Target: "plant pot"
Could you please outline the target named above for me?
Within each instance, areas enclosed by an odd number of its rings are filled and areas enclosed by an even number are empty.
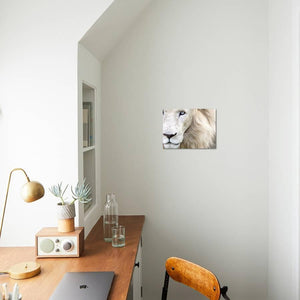
[[[58,227],[58,231],[61,232],[71,232],[75,230],[74,221],[75,215],[75,206],[74,204],[68,205],[69,204],[64,205],[60,204],[62,203],[58,203],[57,208]]]

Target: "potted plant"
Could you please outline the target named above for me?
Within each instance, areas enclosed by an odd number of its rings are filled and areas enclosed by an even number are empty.
[[[85,178],[82,183],[78,182],[74,189],[71,185],[72,200],[73,200],[69,202],[65,201],[68,199],[64,199],[64,195],[68,187],[68,184],[64,189],[62,182],[56,185],[50,186],[49,190],[54,196],[60,199],[60,200],[57,204],[58,232],[70,232],[75,230],[74,224],[75,212],[75,204],[74,204],[77,200],[82,203],[87,203],[91,200],[90,196],[91,192],[91,187],[85,183]]]

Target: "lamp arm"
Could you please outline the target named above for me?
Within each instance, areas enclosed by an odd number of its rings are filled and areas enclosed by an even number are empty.
[[[16,171],[22,171],[25,175],[27,179],[28,182],[30,182],[30,180],[26,173],[24,169],[20,168],[16,168],[14,169],[10,172],[7,188],[6,195],[5,199],[4,206],[1,219],[0,230],[0,238],[1,236],[1,235],[4,219],[6,207],[7,201],[9,190],[11,178],[13,172]]]

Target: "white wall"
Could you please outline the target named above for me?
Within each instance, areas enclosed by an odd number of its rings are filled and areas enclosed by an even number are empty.
[[[269,300],[294,299],[299,299],[299,41],[299,0],[269,0],[269,72],[270,76],[269,89],[269,163],[269,246]]]
[[[102,63],[102,113],[101,117],[102,137],[102,196],[109,191],[116,192],[121,214],[146,214],[143,249],[143,280],[145,300],[159,299],[163,282],[165,259],[169,256],[180,256],[200,264],[214,271],[223,285],[228,283],[232,299],[246,300],[250,299],[263,300],[267,298],[268,212],[268,47],[267,1],[258,0],[230,1],[216,1],[192,0],[184,1],[158,0],[153,2],[119,44]],[[162,108],[179,108],[181,107],[216,108],[218,117],[217,150],[162,150]],[[170,299],[199,299],[195,292],[184,287],[171,284]]]
[[[152,292],[158,295],[162,281],[162,263],[168,255],[180,255],[206,265],[218,274],[222,282],[229,284],[232,299],[264,299],[266,279],[267,174],[266,153],[267,141],[266,40],[266,1],[214,1],[199,1],[199,7],[195,7],[197,1],[161,1],[145,15],[145,20],[139,22],[141,28],[136,27],[107,60],[105,82],[114,75],[104,94],[110,97],[104,105],[103,124],[112,125],[115,142],[108,134],[111,129],[103,128],[103,140],[108,143],[102,157],[108,160],[103,171],[108,178],[102,183],[103,193],[113,190],[117,192],[122,213],[146,213],[144,258],[145,264],[144,287],[148,300]],[[13,167],[24,167],[31,179],[41,181],[46,187],[61,180],[72,183],[77,180],[77,43],[112,0],[63,1],[1,0],[0,5],[0,157],[0,204],[2,209],[9,172]],[[269,107],[270,148],[269,212],[270,217],[269,262],[269,299],[298,299],[298,162],[298,27],[298,0],[269,0],[270,58],[270,102]],[[162,151],[161,146],[161,108],[179,106],[183,103],[188,106],[209,106],[218,108],[218,146],[216,151]],[[29,205],[22,203],[17,190],[25,182],[22,173],[15,173],[13,177],[6,218],[0,245],[33,245],[35,233],[42,227],[56,225],[54,200],[48,192],[43,200]],[[112,91],[112,84],[119,85],[118,91]],[[198,238],[193,241],[191,231],[196,232]],[[183,25],[189,23],[190,32]],[[188,9],[191,17],[185,18]],[[144,126],[136,126],[139,120]]]
[[[101,135],[100,124],[100,111],[101,103],[100,105],[101,85],[101,64],[85,47],[80,44],[78,46],[78,95],[79,107],[82,107],[82,86],[83,82],[94,88],[95,92],[95,133],[95,162],[95,171],[96,179],[95,186],[96,188],[94,192],[96,196],[96,198],[92,200],[95,201],[93,207],[84,214],[84,205],[79,205],[80,212],[78,221],[80,226],[85,226],[85,235],[86,237],[99,218],[102,205],[100,197],[100,189],[101,185],[100,174],[101,167],[100,160]],[[78,141],[79,163],[79,177],[82,181],[84,177],[83,156],[82,151],[83,147],[82,124],[82,110],[79,110],[78,117],[78,126],[79,137]]]
[[[0,204],[2,209],[9,172],[15,167],[24,167],[31,179],[39,180],[46,187],[46,194],[44,198],[32,204],[23,203],[19,195],[19,188],[25,180],[22,174],[15,174],[12,182],[3,234],[0,241],[0,245],[34,245],[34,234],[44,226],[56,226],[55,201],[48,191],[49,186],[62,180],[72,184],[76,183],[78,175],[77,140],[77,45],[82,36],[110,3],[112,0],[93,1],[53,1],[47,0],[39,2],[35,1],[3,0],[0,4],[0,105],[2,112],[0,116],[0,139],[1,143],[0,158],[1,171],[0,176]]]

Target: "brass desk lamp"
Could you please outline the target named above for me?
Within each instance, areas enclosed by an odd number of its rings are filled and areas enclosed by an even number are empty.
[[[32,202],[38,200],[44,196],[44,190],[43,186],[39,183],[34,181],[30,181],[30,180],[25,171],[21,168],[15,168],[10,172],[7,189],[5,201],[1,219],[0,230],[0,238],[1,235],[4,219],[9,190],[12,173],[15,171],[22,171],[25,175],[27,179],[27,183],[23,185],[21,192],[22,197],[25,202]],[[35,262],[25,262],[13,266],[7,271],[3,271],[0,273],[8,273],[11,278],[16,279],[23,279],[30,278],[34,276],[39,274],[41,269],[39,264]]]

